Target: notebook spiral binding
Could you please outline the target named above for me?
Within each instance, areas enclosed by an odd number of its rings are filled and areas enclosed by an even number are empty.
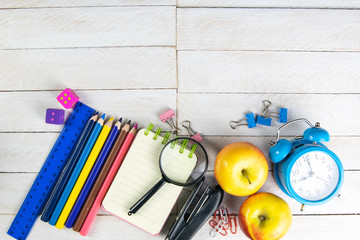
[[[181,145],[179,152],[182,153],[183,153],[189,141],[188,139],[184,139]],[[171,135],[171,132],[167,131],[163,139],[162,144],[166,144],[168,141]],[[153,137],[153,140],[157,140],[158,136],[162,133],[162,128],[159,127],[155,133]],[[193,155],[197,147],[197,143],[193,144],[193,145],[189,154],[189,158],[191,158]],[[148,135],[150,131],[154,128],[154,124],[150,123],[147,129],[145,130],[144,135]],[[178,141],[173,141],[170,147],[173,148],[174,148],[177,142]]]

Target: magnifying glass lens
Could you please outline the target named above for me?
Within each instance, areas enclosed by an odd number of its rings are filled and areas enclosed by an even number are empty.
[[[208,166],[208,156],[203,146],[199,143],[189,138],[180,137],[172,140],[166,144],[160,154],[159,163],[160,170],[162,174],[162,178],[129,209],[128,215],[130,216],[135,213],[159,190],[166,182],[180,186],[189,186],[196,183],[203,178]]]
[[[160,168],[164,176],[168,181],[177,185],[189,185],[193,184],[199,180],[204,174],[206,170],[206,160],[205,153],[203,148],[199,147],[197,143],[187,139],[179,139],[179,142],[173,142],[169,144],[164,148],[160,157]]]

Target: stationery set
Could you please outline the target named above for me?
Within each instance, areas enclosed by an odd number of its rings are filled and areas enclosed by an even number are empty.
[[[88,234],[101,206],[106,211],[153,235],[159,234],[172,210],[184,186],[189,186],[196,182],[195,190],[184,207],[185,211],[180,213],[178,218],[169,234],[169,239],[180,239],[182,228],[190,236],[194,235],[198,230],[220,205],[223,195],[221,188],[213,189],[204,183],[204,174],[207,169],[208,161],[202,163],[197,156],[197,149],[204,149],[196,140],[189,138],[169,140],[173,137],[170,131],[161,137],[161,127],[155,132],[151,131],[154,125],[150,124],[148,128],[137,131],[137,124],[131,127],[131,120],[122,125],[122,119],[105,121],[105,114],[100,115],[95,110],[79,101],[73,104],[73,110],[37,177],[34,182],[7,233],[16,239],[22,240],[26,239],[37,217],[41,215],[41,220],[61,229],[65,227],[70,228],[84,236]],[[176,177],[185,180],[194,178],[197,180],[189,184],[172,184],[164,178],[163,168],[159,168],[159,161],[161,157],[172,160],[166,166],[166,171],[176,172]],[[133,205],[157,183],[161,178],[165,179],[156,191],[137,210],[130,214]],[[206,186],[203,191],[205,198],[197,198],[199,205],[194,202],[195,195],[199,190],[199,186]],[[187,212],[190,205],[196,208],[191,217]],[[201,166],[201,174],[194,177]],[[164,146],[169,146],[170,151],[164,151]],[[62,93],[62,102],[67,95]],[[188,220],[193,223],[188,225]]]

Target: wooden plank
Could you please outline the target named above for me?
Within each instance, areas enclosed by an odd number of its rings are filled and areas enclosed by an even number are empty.
[[[360,214],[360,207],[358,203],[353,199],[360,199],[360,194],[358,190],[360,187],[360,175],[359,171],[345,171],[344,183],[340,191],[341,197],[336,197],[329,202],[323,205],[317,206],[305,206],[303,212],[300,211],[302,205],[294,199],[286,195],[278,186],[272,172],[269,172],[268,177],[265,183],[259,192],[270,192],[284,199],[288,203],[293,214],[307,215],[318,214],[354,214],[352,213]],[[225,205],[231,213],[238,213],[239,209],[246,197],[237,197],[226,193],[223,201]],[[217,185],[217,182],[213,174],[214,173],[208,173],[206,178],[208,183],[214,186]]]
[[[51,149],[52,145],[56,140],[58,133],[0,133],[0,151],[2,155],[2,161],[0,161],[0,172],[38,172]],[[268,153],[270,146],[269,141],[276,139],[273,137],[245,137],[211,136],[205,136],[202,142],[209,156],[209,170],[214,170],[214,163],[218,152],[227,145],[234,142],[245,141],[250,142],[259,147],[263,152],[270,163]],[[326,146],[337,154],[342,161],[345,170],[360,170],[360,161],[357,159],[360,154],[360,137],[333,137],[329,143],[326,143]],[[272,169],[272,165],[269,163],[269,168]]]
[[[179,50],[290,50],[305,51],[309,50],[314,51],[356,51],[360,50],[360,41],[358,41],[360,30],[358,26],[360,22],[360,12],[353,10],[343,10],[289,9],[228,9],[222,8],[204,9],[192,8],[190,9],[178,9],[177,14],[177,24],[178,28],[177,41]]]
[[[236,0],[229,0],[225,1],[219,0],[200,0],[196,1],[190,0],[177,0],[177,6],[180,7],[232,7],[267,8],[347,8],[351,9],[356,8],[360,8],[360,3],[355,0],[301,0],[287,1],[289,0],[244,0],[240,1]]]
[[[289,230],[282,239],[284,240],[303,239],[311,240],[326,239],[356,239],[360,232],[358,227],[360,223],[360,217],[355,215],[336,215],[334,216],[293,216],[292,224]],[[195,238],[200,240],[205,239],[210,239],[209,234],[211,227],[206,223],[197,234]],[[248,239],[242,232],[238,227],[236,234],[232,234],[228,231],[226,238],[230,240],[244,239]],[[214,239],[225,239],[222,235],[218,234]]]
[[[273,105],[272,109],[276,110],[280,107],[284,107],[288,108],[288,121],[299,118],[307,118],[311,123],[320,122],[322,127],[328,130],[331,136],[342,135],[358,136],[360,132],[357,119],[360,119],[360,112],[356,105],[360,100],[360,95],[356,94],[250,94],[204,94],[178,93],[178,122],[180,123],[185,120],[191,120],[194,129],[199,132],[206,135],[240,135],[275,136],[278,128],[282,125],[275,118],[271,127],[258,125],[260,126],[250,129],[246,126],[241,126],[234,130],[229,126],[229,121],[242,119],[246,113],[251,112],[255,114],[260,114],[262,107],[262,101],[266,99],[271,101]],[[307,125],[299,123],[291,126],[281,133],[285,135],[301,135]]]
[[[171,226],[172,222],[173,222],[175,217],[171,216],[169,221],[165,224],[165,226],[160,235],[153,236],[128,223],[117,218],[112,216],[97,216],[96,220],[91,230],[85,239],[93,239],[99,240],[103,239],[110,240],[127,239],[131,240],[136,239],[149,240],[164,239]],[[38,219],[36,222],[27,239],[31,240],[40,239],[51,237],[51,239],[55,240],[72,239],[81,239],[83,238],[79,233],[66,228],[61,231],[58,230],[53,226]],[[14,238],[12,238],[8,235],[5,234],[7,231],[14,217],[15,216],[9,215],[0,215],[0,230],[4,233],[2,239],[10,240]]]
[[[294,216],[291,228],[282,239],[298,239],[299,237],[310,240],[327,239],[352,239],[359,234],[360,217],[355,215],[338,215],[334,216]],[[174,215],[169,219],[160,235],[156,236],[152,236],[129,224],[114,217],[108,216],[98,216],[94,225],[86,239],[97,239],[116,240],[120,238],[126,240],[140,239],[145,240],[164,239],[174,219]],[[35,224],[28,238],[29,240],[47,238],[51,237],[52,240],[73,239],[82,238],[79,234],[69,229],[65,229],[61,231],[56,230],[53,226],[38,220]],[[13,220],[14,215],[0,215],[0,228],[1,232],[5,233]],[[209,239],[210,226],[206,223],[195,236],[194,239],[202,240]],[[238,227],[236,234],[228,234],[225,239],[233,240],[246,238]],[[225,238],[222,235],[218,234],[213,240],[220,240]],[[4,233],[4,240],[9,240],[14,239]],[[315,225],[317,231],[313,230]]]
[[[272,169],[272,165],[268,154],[270,147],[269,142],[277,139],[274,137],[233,137],[209,136],[205,136],[202,142],[204,146],[207,151],[209,158],[209,170],[214,170],[214,166],[216,157],[218,153],[222,148],[231,143],[244,141],[249,142],[260,148],[266,157],[268,161],[269,165],[269,169]],[[360,170],[360,164],[358,160],[358,156],[360,155],[360,149],[356,146],[360,146],[360,138],[356,137],[333,137],[330,142],[325,144],[327,147],[338,155],[342,162],[345,170]]]
[[[350,214],[355,213],[360,214],[360,205],[354,200],[360,198],[360,192],[357,190],[360,189],[360,171],[346,171],[344,184],[341,190],[341,197],[334,199],[328,203],[320,206],[306,206],[301,214],[300,210],[301,204],[289,197],[281,191],[274,179],[272,172],[269,172],[268,178],[264,185],[259,191],[262,192],[271,192],[283,198],[289,205],[293,214],[300,214],[304,215],[315,214]],[[15,174],[11,173],[0,173],[0,192],[2,196],[8,196],[0,199],[0,213],[5,214],[15,214],[18,210],[30,187],[36,177],[37,173],[19,173]],[[242,198],[226,194],[223,202],[229,210],[230,212],[237,213],[242,203],[247,198]],[[206,181],[213,186],[218,185],[212,171],[207,173]],[[180,210],[184,200],[179,200]],[[189,194],[183,194],[181,198],[182,199]]]
[[[176,88],[176,52],[174,48],[160,48],[156,47],[148,48],[101,48],[79,49],[47,49],[25,50],[0,50],[0,62],[5,63],[0,65],[0,90],[58,90],[63,89],[67,86],[72,86],[73,89],[120,89],[143,88]]]
[[[124,46],[175,46],[175,7],[168,7],[104,7],[82,8],[54,8],[32,9],[2,10],[0,17],[0,31],[3,35],[0,39],[0,49],[33,48],[101,47]]]
[[[252,93],[256,92],[273,93],[359,93],[360,87],[358,66],[360,66],[360,53],[356,52],[280,52],[256,51],[252,52],[242,51],[178,51],[178,79],[180,92],[247,92]]]
[[[97,91],[75,91],[82,102],[110,116],[117,118],[122,117],[125,119],[132,119],[133,123],[139,123],[139,127],[146,127],[151,122],[157,125],[163,124],[158,116],[169,108],[176,109],[176,90],[99,90]],[[63,126],[59,125],[45,124],[45,114],[47,108],[58,108],[63,109],[56,99],[60,91],[34,92],[0,92],[0,100],[7,104],[0,104],[0,111],[6,113],[8,117],[0,119],[0,132],[45,131],[60,131]],[[67,116],[71,111],[66,110]]]
[[[0,8],[33,8],[56,7],[79,7],[102,6],[135,6],[139,5],[141,6],[164,5],[175,5],[177,0],[115,0],[99,1],[77,0],[40,0],[22,1],[4,0],[0,2]]]

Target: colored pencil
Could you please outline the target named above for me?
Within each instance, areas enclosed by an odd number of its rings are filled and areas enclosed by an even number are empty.
[[[98,137],[103,126],[105,115],[104,113],[99,119],[95,125],[81,154],[72,173],[60,198],[49,221],[49,224],[54,225],[55,225],[69,196],[82,169],[85,163],[85,162],[89,155]]]
[[[119,152],[122,145],[130,129],[131,119],[122,128],[120,133],[115,142],[113,147],[110,152],[105,162],[103,167],[100,172],[83,206],[73,226],[73,230],[79,232],[86,218],[101,187],[104,181],[107,176],[110,169],[113,164],[116,157]]]
[[[116,174],[126,155],[136,135],[137,123],[131,130],[128,134],[118,154],[99,192],[82,227],[80,231],[80,235],[86,236],[88,233],[92,225],[101,206],[101,204]]]
[[[73,225],[86,199],[90,190],[94,183],[111,149],[119,132],[121,125],[121,120],[115,124],[110,132],[108,137],[92,169],[75,203],[66,221],[65,226],[71,228]]]
[[[68,217],[83,186],[102,148],[110,132],[113,122],[113,118],[111,118],[104,126],[88,158],[87,159],[85,164],[73,188],[61,213],[55,226],[59,229],[63,228]]]
[[[98,113],[95,113],[89,120],[86,125],[74,149],[74,150],[70,156],[68,161],[56,184],[56,185],[49,198],[42,213],[41,220],[45,222],[48,222],[64,189],[69,178],[84,147],[91,132],[91,131],[95,124],[98,118]]]

